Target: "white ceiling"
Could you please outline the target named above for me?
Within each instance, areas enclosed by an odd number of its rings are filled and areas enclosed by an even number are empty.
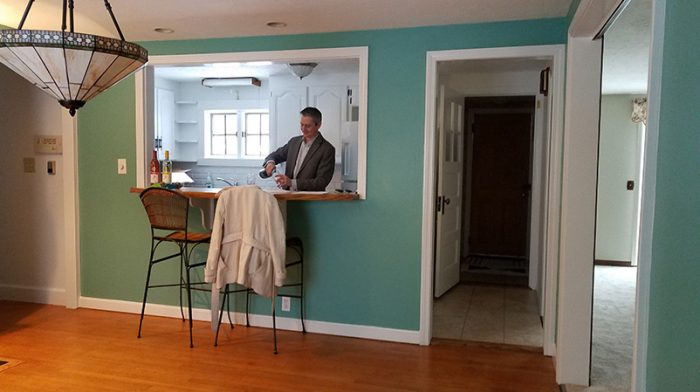
[[[647,90],[651,33],[652,0],[633,0],[611,27],[604,35],[604,43],[602,89],[602,94],[646,94]]]
[[[111,5],[126,39],[134,41],[191,39],[269,35],[281,35],[341,31],[364,30],[467,23],[561,17],[567,14],[572,0],[311,0],[209,0],[203,1],[181,0],[111,0]],[[646,70],[648,66],[649,19],[651,0],[633,0],[627,10],[606,35],[606,45],[603,80],[604,93],[636,93],[646,91]],[[117,33],[101,0],[75,0],[75,31],[116,37]],[[24,27],[28,29],[43,29],[60,30],[62,0],[35,0]],[[28,0],[0,0],[0,24],[13,28],[17,27]],[[274,28],[266,26],[267,22],[285,22],[286,28]],[[173,34],[156,33],[154,28],[174,28]]]
[[[112,7],[126,39],[136,41],[295,34],[340,31],[363,30],[481,22],[562,17],[567,14],[572,0],[326,0],[209,0],[203,1],[181,0],[111,0]],[[113,36],[117,35],[101,0],[75,0],[76,31]],[[30,29],[43,29],[60,30],[62,0],[35,0],[24,28]],[[28,0],[0,0],[0,24],[16,28]],[[158,27],[175,29],[174,33],[165,35],[152,31]],[[271,28],[265,24],[272,21],[287,23],[285,28]]]

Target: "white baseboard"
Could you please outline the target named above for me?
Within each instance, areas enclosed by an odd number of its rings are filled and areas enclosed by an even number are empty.
[[[336,323],[312,320],[305,320],[306,332],[358,338],[415,344],[419,344],[419,331],[395,329],[379,327]],[[141,310],[141,303],[136,302],[84,297],[80,297],[79,307],[102,310],[139,314]],[[181,318],[179,306],[152,304],[146,304],[146,315]],[[278,329],[296,331],[302,331],[300,319],[277,316],[276,325]],[[250,324],[254,326],[272,328],[272,316],[250,314]],[[209,309],[193,308],[193,320],[210,321],[211,313]],[[245,313],[231,312],[232,319],[235,324],[245,324]],[[224,314],[224,323],[227,319]]]
[[[65,305],[65,297],[66,293],[65,289],[61,289],[29,286],[13,285],[8,285],[0,284],[0,299],[10,301],[27,302],[54,305]]]

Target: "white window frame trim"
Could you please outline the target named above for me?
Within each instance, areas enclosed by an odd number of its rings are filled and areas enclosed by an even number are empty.
[[[358,122],[358,184],[357,191],[360,199],[366,199],[367,136],[368,46],[358,47],[324,48],[312,49],[250,52],[239,52],[200,54],[172,55],[155,55],[149,57],[149,66],[170,65],[192,65],[204,63],[229,62],[264,61],[307,62],[316,60],[355,59],[359,61],[358,96],[360,102]],[[143,68],[135,73],[135,87],[136,105],[135,116],[136,150],[136,168],[137,172],[136,181],[138,187],[145,187],[147,183],[148,172],[147,159],[152,148],[152,135],[146,135],[146,120],[148,116],[145,95],[147,90],[145,72]]]
[[[251,161],[255,161],[255,166],[259,166],[261,161],[270,151],[266,154],[262,156],[258,156],[246,155],[243,153],[245,148],[244,145],[248,132],[245,126],[246,116],[252,114],[268,115],[269,119],[269,109],[261,108],[253,109],[211,109],[203,110],[203,123],[204,123],[202,139],[204,141],[202,157],[197,160],[197,164],[217,164],[218,161],[224,162]],[[212,114],[236,114],[237,125],[238,150],[235,156],[230,155],[220,156],[214,156],[211,152],[211,145],[210,141],[211,137],[211,121],[210,119]],[[241,135],[241,132],[245,133],[245,136]],[[267,136],[271,138],[270,132]]]
[[[228,161],[240,158],[237,152],[235,156],[223,155],[225,156],[213,156],[211,152],[211,115],[218,114],[235,114],[236,116],[237,130],[236,135],[239,144],[241,140],[240,134],[241,130],[239,126],[241,121],[239,110],[235,109],[214,109],[210,110],[203,110],[203,116],[204,126],[202,130],[203,150],[204,150],[202,158],[209,160],[224,160]],[[240,148],[237,144],[237,151]]]

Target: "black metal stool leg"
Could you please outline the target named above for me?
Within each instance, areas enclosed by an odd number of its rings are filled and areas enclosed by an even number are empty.
[[[183,250],[183,246],[179,244],[177,245],[180,249],[181,256],[180,261],[180,276],[179,281],[180,285],[179,296],[179,303],[181,315],[181,319],[184,323],[185,317],[183,309],[182,292],[183,286],[185,283],[183,276],[183,271],[184,271],[186,267],[185,267],[182,254]]]
[[[227,284],[225,298],[227,300],[226,305],[228,321],[229,321],[230,327],[232,330],[234,327],[234,325],[232,321],[230,311],[230,307],[229,307],[231,299],[229,295],[228,294],[228,286]]]
[[[275,311],[276,299],[276,295],[273,295],[272,300],[272,312],[273,332],[274,350],[273,352],[276,356],[278,353],[277,345],[276,324],[276,316]]]
[[[250,327],[249,318],[249,302],[250,294],[251,290],[249,289],[247,290],[246,291],[246,305],[245,309],[246,317],[246,326],[249,327]]]
[[[218,339],[221,322],[222,321],[225,302],[228,298],[228,290],[229,286],[228,283],[225,287],[224,294],[222,302],[221,310],[219,315],[218,322],[216,330],[214,346],[218,346]]]
[[[305,325],[304,320],[304,282],[303,259],[303,252],[302,254],[300,266],[300,299],[299,297],[300,303],[300,317],[302,328],[302,333],[306,333]]]
[[[152,246],[149,263],[146,282],[143,299],[141,312],[140,317],[139,327],[137,337],[139,338],[141,337],[141,333],[147,299],[148,289],[150,284],[150,280],[153,264],[153,258],[155,250],[152,243]]]
[[[193,349],[193,342],[192,331],[193,327],[192,312],[192,303],[190,285],[190,272],[189,263],[186,258],[184,262],[186,269],[186,285],[188,305],[189,326],[190,346]],[[187,254],[186,249],[182,257],[187,258]]]

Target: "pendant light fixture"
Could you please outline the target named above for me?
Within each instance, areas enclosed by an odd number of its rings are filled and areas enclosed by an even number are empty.
[[[148,61],[148,53],[143,47],[125,40],[108,0],[103,1],[121,39],[74,32],[74,0],[63,0],[62,31],[34,30],[22,30],[34,0],[29,0],[20,23],[17,29],[0,30],[0,62],[58,100],[60,104],[69,110],[71,116],[89,100],[140,68]],[[71,29],[66,32],[67,12]]]
[[[311,62],[306,62],[302,63],[289,63],[288,66],[290,70],[294,75],[300,79],[300,80],[309,75],[318,64]]]

